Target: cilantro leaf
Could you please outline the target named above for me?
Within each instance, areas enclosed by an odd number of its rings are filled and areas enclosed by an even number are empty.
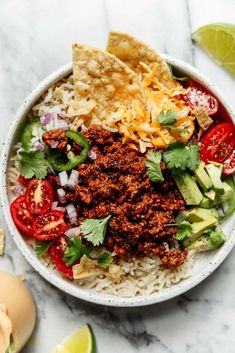
[[[36,245],[36,249],[35,249],[37,257],[40,259],[44,256],[49,249],[52,244],[55,241],[53,240],[51,241],[37,241]]]
[[[190,238],[193,233],[193,231],[192,224],[190,222],[183,219],[179,221],[179,222],[171,224],[168,224],[168,226],[175,226],[179,227],[179,229],[176,234],[174,238],[180,241],[184,240],[186,238]]]
[[[66,264],[68,266],[72,265],[75,262],[79,259],[84,255],[89,255],[90,251],[90,249],[82,244],[82,242],[80,238],[78,237],[71,238],[73,237],[69,238],[69,244],[66,248],[64,252],[63,260]]]
[[[5,353],[12,353],[14,350],[14,341],[12,333],[10,336],[10,342],[8,347]]]
[[[168,167],[174,170],[172,171],[176,173],[180,171],[184,171],[188,169],[193,170],[194,170],[199,166],[200,160],[199,152],[199,148],[198,144],[196,144],[192,143],[186,146],[183,143],[177,142],[168,147],[164,152],[163,154],[163,158]]]
[[[19,159],[19,168],[21,175],[28,179],[32,178],[35,175],[37,179],[43,179],[47,174],[48,163],[46,161],[44,153],[40,152],[41,151],[25,152],[23,151],[19,153],[18,161]]]
[[[106,233],[107,228],[107,224],[109,220],[111,217],[111,215],[107,216],[107,217],[99,219],[85,219],[80,225],[81,232],[82,232],[86,240],[87,240],[93,244],[95,246],[99,246],[97,245],[103,244]]]
[[[176,122],[177,115],[173,110],[169,110],[165,111],[162,110],[159,114],[157,118],[160,125],[167,127],[167,128],[175,131],[184,132],[188,132],[188,129],[178,128],[172,125]]]
[[[98,258],[98,265],[105,268],[110,266],[112,262],[112,255],[110,253],[106,252],[105,252],[101,254],[100,254]]]
[[[163,125],[170,125],[175,123],[176,122],[177,114],[172,110],[170,110],[164,111],[162,109],[157,118],[160,124]]]
[[[161,159],[161,153],[159,152],[153,151],[149,151],[147,155],[145,165],[147,168],[147,172],[146,172],[150,179],[154,182],[162,182],[164,179],[162,174],[160,165]]]

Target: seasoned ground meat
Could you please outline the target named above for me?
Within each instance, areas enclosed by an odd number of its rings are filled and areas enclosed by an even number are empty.
[[[63,129],[56,129],[54,130],[48,131],[43,134],[42,138],[44,142],[45,143],[50,147],[55,148],[59,151],[62,152],[66,152],[67,150],[67,146],[68,140]]]
[[[152,183],[146,173],[145,161],[146,156],[127,145],[121,143],[119,135],[105,130],[98,126],[93,126],[83,134],[90,144],[97,157],[94,161],[88,160],[78,167],[79,177],[79,183],[74,190],[67,193],[66,198],[77,206],[78,214],[78,225],[86,218],[101,218],[112,215],[108,224],[105,245],[109,251],[115,251],[118,256],[131,257],[140,257],[150,254],[159,255],[166,267],[173,268],[181,264],[186,257],[186,251],[172,250],[166,250],[166,242],[170,249],[173,247],[173,237],[177,230],[177,227],[167,225],[175,222],[175,217],[179,210],[183,210],[185,205],[184,201],[167,169],[163,163],[161,167],[166,180],[162,183]]]

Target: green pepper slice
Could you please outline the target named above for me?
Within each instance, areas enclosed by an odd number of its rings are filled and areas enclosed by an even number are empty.
[[[87,158],[90,147],[86,139],[80,134],[76,132],[69,130],[65,132],[65,133],[68,138],[73,140],[79,145],[83,147],[83,149],[80,154],[81,155],[76,155],[71,151],[68,152],[67,155],[68,162],[64,163],[63,164],[64,154],[62,153],[58,153],[58,152],[51,149],[48,150],[47,157],[48,161],[54,170],[60,172],[64,171],[68,171],[74,168],[78,165],[84,162]]]
[[[42,125],[40,121],[39,120],[35,120],[26,125],[26,126],[23,131],[20,138],[22,145],[23,149],[27,152],[30,151],[31,148],[33,148],[33,144],[31,140],[32,140],[33,136],[33,130],[42,127]]]

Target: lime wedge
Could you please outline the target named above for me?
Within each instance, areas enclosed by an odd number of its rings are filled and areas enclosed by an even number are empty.
[[[95,353],[96,349],[95,348],[95,341],[93,333],[89,325],[85,325],[73,333],[68,337],[63,340],[60,345],[53,350],[53,353]]]
[[[193,40],[213,58],[216,62],[224,67],[228,71],[235,76],[235,25],[226,23],[214,23],[201,27],[195,31],[192,35]]]

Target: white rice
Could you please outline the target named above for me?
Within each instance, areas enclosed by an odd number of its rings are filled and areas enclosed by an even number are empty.
[[[147,256],[141,259],[132,259],[128,261],[121,259],[117,265],[111,265],[109,269],[104,269],[100,267],[96,266],[95,274],[86,277],[78,280],[74,280],[75,284],[88,288],[93,289],[99,292],[126,297],[133,297],[137,295],[148,295],[159,291],[164,288],[180,282],[182,280],[187,278],[191,275],[195,257],[194,253],[190,252],[184,264],[173,270],[168,269],[163,266],[159,258],[155,256]],[[42,97],[38,103],[32,109],[33,115],[40,118],[47,113],[63,113],[66,115],[70,101],[74,96],[72,76],[59,82],[50,88]],[[18,182],[19,171],[15,168],[10,166],[8,176],[9,187],[12,191]],[[79,127],[86,128],[83,119],[74,117],[73,119],[67,119],[70,123],[70,128],[76,131]],[[42,260],[48,266],[48,257]],[[96,123],[104,124],[98,120]],[[107,126],[102,126],[107,129]],[[35,247],[35,244],[30,245]],[[112,274],[112,269],[115,270]]]

